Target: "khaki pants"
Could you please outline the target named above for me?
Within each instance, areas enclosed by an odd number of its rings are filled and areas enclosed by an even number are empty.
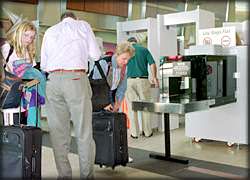
[[[144,79],[128,78],[127,85],[126,97],[128,105],[129,118],[131,122],[131,131],[130,131],[133,136],[139,136],[139,128],[138,117],[138,113],[132,110],[132,101],[141,100],[145,99],[150,97],[150,83],[148,79]],[[144,132],[145,136],[149,136],[152,132],[151,124],[150,119],[150,113],[148,112],[142,112],[142,131]]]
[[[49,75],[46,90],[46,109],[47,113],[50,136],[54,154],[57,170],[58,170],[59,178],[72,178],[72,172],[68,157],[68,154],[70,150],[70,144],[71,136],[70,121],[72,119],[74,131],[77,141],[79,158],[80,172],[80,177],[83,178],[93,177],[93,172],[95,156],[95,143],[93,139],[92,126],[92,105],[91,101],[92,91],[86,74],[81,72],[56,72]]]

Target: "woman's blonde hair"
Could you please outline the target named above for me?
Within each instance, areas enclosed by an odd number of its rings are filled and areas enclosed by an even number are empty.
[[[19,24],[14,32],[7,37],[9,42],[14,48],[18,57],[26,58],[26,50],[23,44],[22,43],[22,38],[23,34],[27,31],[35,31],[36,33],[36,28],[34,24],[32,22],[28,21],[24,21]],[[27,48],[29,57],[32,63],[35,57],[35,51],[36,53],[35,44],[35,39]]]
[[[133,57],[135,53],[135,49],[133,48],[132,44],[126,41],[126,42],[119,43],[116,48],[115,55],[118,56],[122,54],[127,52],[128,53],[132,56],[130,57]]]

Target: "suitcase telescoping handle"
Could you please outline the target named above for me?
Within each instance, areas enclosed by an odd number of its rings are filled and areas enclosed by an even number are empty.
[[[20,97],[19,110],[18,120],[19,124],[17,125],[21,125],[21,108],[22,104],[21,106],[22,94]]]
[[[38,127],[38,113],[39,109],[38,104],[38,84],[36,84],[36,99],[35,103],[36,111],[36,127]]]
[[[38,108],[39,110],[38,103],[39,105],[38,100],[38,84],[41,83],[37,80],[23,79],[21,80],[25,81],[30,81],[30,83],[28,82],[26,86],[25,84],[22,88],[29,87],[31,87],[35,85],[36,89],[36,96],[35,100],[36,114],[36,126],[34,127],[38,127]],[[21,123],[21,103],[22,95],[20,98],[19,114],[19,126]]]

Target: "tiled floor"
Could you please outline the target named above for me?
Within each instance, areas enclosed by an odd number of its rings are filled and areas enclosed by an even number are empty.
[[[248,149],[246,145],[227,147],[226,142],[219,142],[204,140],[198,143],[193,143],[189,137],[185,137],[184,127],[179,128],[171,131],[171,151],[173,155],[181,156],[186,158],[190,158],[216,163],[246,168],[249,166],[247,161],[248,155]],[[132,164],[125,167],[116,167],[114,171],[110,168],[100,168],[99,166],[95,166],[95,177],[98,178],[151,178],[172,178],[169,176],[164,175],[155,172],[142,170],[141,168],[131,168]],[[159,132],[155,132],[153,136],[149,138],[146,138],[141,136],[137,139],[128,138],[129,147],[144,150],[157,152],[162,153],[164,152],[164,137],[163,133]],[[57,176],[53,155],[51,148],[43,146],[42,169],[42,177],[47,178],[52,178]],[[75,178],[79,177],[79,168],[78,159],[77,155],[71,153],[69,156],[72,165],[73,175]],[[199,168],[187,167],[194,172],[198,169],[198,171],[203,168]],[[188,176],[188,172],[183,171],[185,178],[185,172]],[[136,164],[136,161],[132,162]],[[211,171],[212,173],[215,171]]]
[[[171,177],[158,174],[141,170],[129,167],[118,166],[113,170],[110,168],[104,168],[106,167],[101,168],[97,165],[95,165],[95,177],[98,178],[111,178],[118,179],[122,178],[127,179],[140,177],[141,178],[168,178],[172,178]],[[47,147],[43,147],[42,151],[43,155],[42,160],[42,177],[45,178],[52,178],[57,177],[56,167],[55,166],[53,154],[52,149]],[[79,169],[78,156],[75,154],[71,153],[70,152],[69,157],[71,163],[73,174],[73,178],[79,178]]]
[[[228,147],[226,142],[222,142],[207,140],[202,140],[198,143],[194,143],[191,138],[185,136],[185,131],[184,127],[180,126],[180,128],[171,131],[171,151],[173,155],[188,157],[201,160],[224,164],[237,166],[242,167],[248,167],[248,150],[247,145],[233,145],[232,147]],[[164,151],[164,136],[162,132],[157,132],[150,138],[140,137],[137,141],[136,139],[128,138],[129,144],[130,147],[139,148],[146,150],[158,152],[163,153]]]

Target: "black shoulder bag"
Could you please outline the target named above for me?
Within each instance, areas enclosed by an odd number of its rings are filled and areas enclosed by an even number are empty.
[[[3,79],[0,83],[0,107],[1,109],[14,108],[18,107],[20,105],[21,89],[22,80],[18,77],[11,73],[5,70],[6,64],[8,63],[10,55],[12,54],[13,50],[13,46],[10,47],[9,53],[6,59],[6,63],[4,66],[4,75]]]
[[[109,94],[110,88],[105,75],[103,71],[99,62],[100,61],[95,61],[95,65],[93,67],[92,71],[90,72],[89,79],[92,90],[92,102],[93,112],[96,112],[101,110],[106,106],[110,104]],[[101,75],[102,78],[100,79],[93,79],[93,77],[95,66],[96,66]]]

